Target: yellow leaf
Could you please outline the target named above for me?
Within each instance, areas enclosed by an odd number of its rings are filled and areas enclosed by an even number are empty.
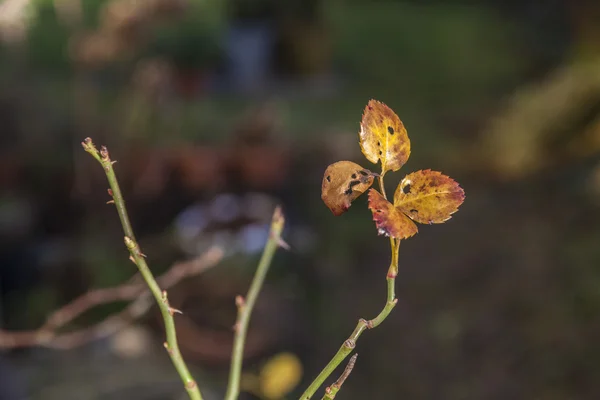
[[[352,202],[369,188],[373,184],[374,177],[372,172],[355,163],[348,161],[339,161],[329,166],[325,172],[322,183],[322,199],[329,209],[337,216],[343,214],[350,207]]]
[[[456,212],[465,199],[464,190],[451,178],[437,171],[425,170],[421,170],[407,175],[399,184],[394,195],[394,205],[413,220],[420,223],[442,223],[450,219],[452,214]]]
[[[397,208],[384,198],[379,192],[374,189],[369,189],[369,207],[373,214],[373,219],[380,235],[384,235],[399,239],[404,239],[412,236],[418,232],[417,226],[405,215]]]
[[[392,109],[380,102],[375,100],[370,100],[363,113],[359,137],[361,149],[366,158],[371,162],[376,163],[380,160],[382,165],[382,175],[389,171],[396,171],[404,165],[410,156],[410,141],[408,137],[407,132],[402,122]]]
[[[300,382],[303,371],[302,365],[298,357],[291,353],[279,353],[269,360],[262,369],[260,373],[260,392],[264,398],[273,400],[280,399],[293,390]]]

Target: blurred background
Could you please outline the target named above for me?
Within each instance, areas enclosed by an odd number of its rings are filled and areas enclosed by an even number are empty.
[[[376,170],[360,153],[357,137],[362,110],[371,97],[387,103],[403,120],[412,143],[412,155],[405,168],[387,178],[388,194],[406,173],[426,168],[439,170],[460,182],[468,197],[458,213],[445,225],[420,227],[420,233],[400,246],[399,304],[384,324],[360,337],[356,368],[337,397],[345,399],[600,399],[600,3],[594,0],[501,1],[209,0],[1,0],[0,5],[0,324],[6,332],[38,329],[51,312],[93,288],[111,287],[128,281],[137,271],[127,259],[118,218],[106,192],[107,183],[99,165],[80,147],[85,136],[109,147],[138,238],[156,275],[164,272],[174,263],[194,259],[214,245],[225,251],[218,265],[169,289],[171,303],[185,313],[176,317],[182,351],[208,400],[224,397],[235,317],[234,296],[245,294],[266,237],[272,208],[281,203],[289,221],[284,235],[293,250],[277,254],[253,317],[246,354],[243,399],[295,399],[346,339],[360,317],[373,318],[384,305],[390,242],[377,236],[364,195],[342,217],[334,217],[320,200],[321,176],[329,163],[346,159]],[[5,345],[0,353],[0,399],[184,399],[181,384],[162,346],[163,334],[158,309],[154,308],[116,334],[64,349]],[[127,305],[118,301],[92,309],[61,329],[69,333],[98,323]]]

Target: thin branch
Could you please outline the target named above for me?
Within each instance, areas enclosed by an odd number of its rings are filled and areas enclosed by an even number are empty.
[[[203,400],[195,380],[190,373],[180,352],[177,340],[173,315],[174,311],[169,304],[166,291],[161,290],[145,260],[145,256],[142,252],[135,238],[116,176],[113,167],[114,161],[111,160],[107,149],[103,146],[100,151],[96,149],[90,138],[86,138],[82,145],[85,150],[89,153],[102,165],[110,185],[110,190],[122,224],[125,235],[124,240],[126,246],[130,253],[130,259],[135,263],[159,306],[165,325],[167,339],[164,345],[178,373],[191,400]]]
[[[141,318],[151,308],[150,293],[145,283],[136,275],[127,283],[115,287],[91,290],[51,314],[47,319],[44,325],[36,330],[19,332],[0,330],[0,348],[17,348],[37,346],[59,349],[68,349],[77,347],[91,341],[107,337],[121,330],[137,319]],[[219,263],[223,256],[223,250],[217,247],[213,247],[200,256],[188,261],[175,263],[164,274],[157,278],[160,286],[166,290],[178,284],[182,279],[202,273]],[[63,333],[56,332],[92,307],[117,301],[132,301],[125,309],[118,313],[110,316],[95,325],[74,331]]]
[[[360,319],[354,330],[330,361],[318,375],[301,396],[299,400],[310,400],[323,383],[353,350],[358,339],[366,329],[371,329],[380,325],[388,316],[396,305],[397,301],[395,294],[395,281],[398,270],[398,254],[400,243],[399,239],[390,238],[391,252],[391,261],[386,278],[387,288],[387,300],[385,306],[376,317],[370,320]],[[385,198],[385,192],[383,176],[379,176],[380,190]]]
[[[344,371],[335,383],[331,386],[326,388],[325,394],[321,400],[333,400],[339,390],[351,373],[355,365],[358,354],[354,354],[350,359]]]
[[[281,208],[277,207],[273,215],[270,230],[269,237],[245,300],[242,296],[236,297],[236,303],[238,310],[238,315],[234,326],[235,334],[227,392],[225,398],[227,400],[236,400],[239,395],[244,346],[251,314],[261,288],[275,252],[278,247],[285,247],[285,242],[281,239],[281,235],[285,221]]]

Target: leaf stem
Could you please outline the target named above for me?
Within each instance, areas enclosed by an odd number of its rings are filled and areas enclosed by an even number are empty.
[[[240,381],[243,359],[243,351],[251,314],[257,299],[275,252],[278,247],[286,247],[285,243],[281,240],[281,234],[285,221],[281,208],[277,207],[273,215],[269,237],[245,300],[240,295],[236,299],[236,304],[238,308],[238,314],[235,326],[234,325],[235,334],[227,392],[225,398],[227,400],[237,400],[240,390]]]
[[[400,239],[395,239],[390,236],[390,244],[392,257],[392,261],[388,272],[388,276],[392,275],[397,276],[397,271],[398,259],[397,261],[398,254],[398,250],[400,243]],[[384,174],[382,170],[382,174],[378,175],[378,181],[381,194],[387,201],[387,197],[384,182]],[[391,290],[392,292],[391,298],[396,297],[393,295],[394,291],[394,286],[392,285],[390,290],[390,285],[388,285],[388,291]],[[389,292],[388,294],[388,300],[390,297]],[[396,258],[394,261],[394,257]]]
[[[383,173],[379,175],[378,176],[378,180],[380,188],[381,193],[385,200],[386,199],[387,201],[387,197],[384,184],[384,177]]]
[[[99,152],[90,138],[86,138],[82,144],[83,148],[95,158],[102,166],[110,185],[109,194],[114,199],[109,202],[115,204],[125,234],[124,241],[126,246],[130,253],[130,260],[135,263],[158,304],[165,324],[166,338],[164,345],[183,383],[188,395],[191,400],[203,400],[196,382],[191,375],[181,354],[178,345],[173,314],[178,311],[170,307],[167,296],[167,292],[161,290],[145,260],[145,256],[141,251],[133,232],[124,201],[113,167],[115,161],[111,161],[108,151],[104,145]]]

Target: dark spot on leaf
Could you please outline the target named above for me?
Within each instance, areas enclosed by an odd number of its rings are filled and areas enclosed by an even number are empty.
[[[387,128],[390,135],[393,135],[394,134],[394,130],[393,127],[389,126],[387,127],[389,128]]]
[[[362,171],[358,171],[360,175],[361,174],[363,176],[369,176],[369,172],[368,172],[364,170],[360,170]]]
[[[326,179],[328,182],[331,182],[331,177],[329,176],[327,176]]]
[[[352,180],[354,181],[350,181],[348,187],[345,191],[344,194],[347,195],[351,195],[353,191],[353,187],[361,183],[359,180]]]
[[[351,175],[352,180],[353,179],[356,179],[357,178],[357,174],[355,173]]]
[[[383,153],[380,149],[379,154],[380,156],[384,154]]]
[[[352,187],[357,185],[361,183],[360,182],[359,180],[352,180],[354,181],[350,181],[348,188],[351,189]]]
[[[404,194],[408,194],[410,192],[411,186],[412,185],[409,184],[405,185],[402,189],[402,190]]]
[[[418,213],[418,210],[414,209],[412,209],[411,208],[410,213],[414,213],[412,214],[417,213]]]
[[[381,213],[383,211],[381,209],[377,209],[376,211],[377,213]]]
[[[377,143],[378,146],[381,146],[381,142],[379,140]]]

